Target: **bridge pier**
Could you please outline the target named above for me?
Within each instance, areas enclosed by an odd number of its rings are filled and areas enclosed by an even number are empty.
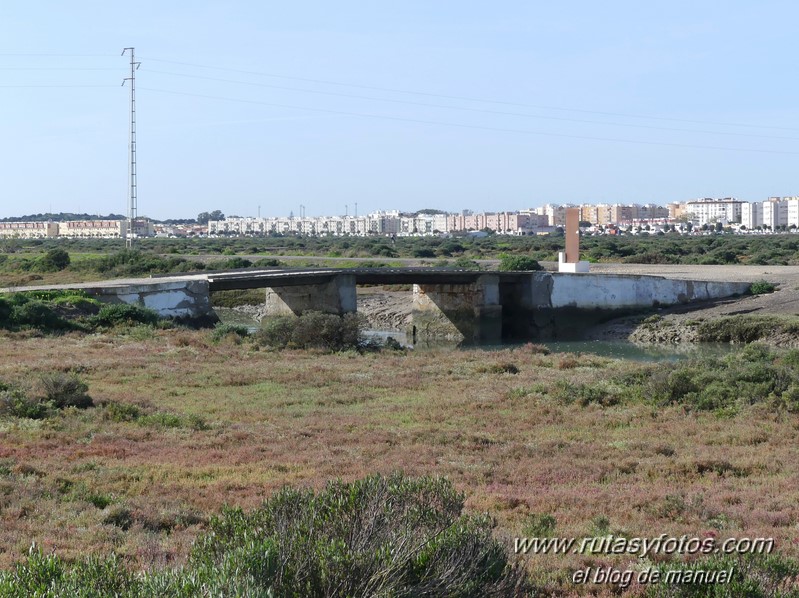
[[[340,315],[355,312],[357,308],[356,297],[356,285],[355,276],[350,274],[338,274],[328,281],[311,284],[307,284],[273,287],[266,288],[265,299],[265,316],[273,316],[300,315],[307,311],[317,311],[330,314]]]
[[[413,289],[412,328],[411,332],[416,340],[431,339],[436,338],[488,344],[501,342],[502,334],[502,308],[499,291],[499,276],[492,274],[485,274],[476,278],[475,282],[467,284],[414,284]]]

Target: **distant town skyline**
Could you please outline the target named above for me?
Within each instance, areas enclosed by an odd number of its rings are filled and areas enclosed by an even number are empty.
[[[142,67],[137,73],[139,214],[163,220],[216,209],[240,215],[284,215],[303,206],[307,215],[330,215],[377,210],[390,206],[401,210],[524,209],[551,203],[666,203],[706,196],[757,200],[794,193],[799,152],[799,119],[793,102],[799,84],[793,76],[794,28],[799,6],[786,0],[646,3],[616,0],[599,4],[585,0],[564,4],[501,0],[497,3],[409,0],[400,4],[300,0],[290,3],[200,0],[187,6],[144,0],[133,6],[49,0],[38,3],[3,3],[0,7],[0,88],[4,108],[0,115],[0,207],[9,216],[48,212],[127,213],[128,91],[120,85],[130,68],[121,48],[134,46]]]

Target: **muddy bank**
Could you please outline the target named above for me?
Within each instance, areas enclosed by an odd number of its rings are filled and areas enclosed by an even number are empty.
[[[366,319],[368,327],[377,330],[385,330],[406,331],[411,324],[412,296],[411,291],[388,291],[378,287],[365,289],[358,289],[357,302],[357,309]]]
[[[726,313],[698,309],[682,313],[661,313],[613,320],[589,330],[585,337],[590,340],[621,340],[643,345],[669,345],[705,343],[718,343],[741,344],[756,342],[787,348],[799,348],[799,318],[793,315],[757,313],[746,310],[739,310]]]

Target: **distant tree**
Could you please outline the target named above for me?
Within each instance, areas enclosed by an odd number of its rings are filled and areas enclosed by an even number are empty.
[[[723,228],[723,223],[719,221],[715,223],[715,228],[716,232],[722,232],[724,227]]]
[[[207,224],[211,220],[217,221],[220,220],[224,220],[225,216],[220,210],[215,210],[211,212],[202,212],[198,214],[197,219],[198,224]]]
[[[591,222],[582,220],[580,221],[579,222],[579,227],[584,228],[589,228],[593,226],[593,225]]]

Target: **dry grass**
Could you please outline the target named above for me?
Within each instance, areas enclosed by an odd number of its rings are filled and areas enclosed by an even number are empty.
[[[775,536],[779,552],[797,557],[799,417],[753,409],[732,419],[627,401],[612,405],[570,403],[550,392],[558,381],[587,385],[643,366],[602,359],[539,354],[527,348],[488,353],[478,351],[407,354],[319,354],[307,352],[258,352],[248,344],[209,344],[206,332],[158,331],[152,339],[138,341],[125,337],[71,335],[45,339],[6,334],[0,345],[0,380],[27,385],[47,371],[79,371],[97,405],[112,401],[184,418],[201,415],[207,426],[165,426],[149,419],[115,422],[104,416],[104,406],[85,411],[67,410],[50,421],[0,419],[0,567],[6,568],[23,556],[32,542],[67,557],[115,551],[129,557],[136,568],[180,562],[205,520],[225,503],[253,507],[283,484],[320,487],[330,478],[358,479],[372,472],[446,475],[468,495],[467,509],[495,514],[500,536],[519,536],[533,514],[554,516],[556,536],[593,535],[599,518],[606,517],[610,532],[648,537],[668,535]],[[576,567],[613,561],[609,558],[528,556],[529,567],[559,583]]]

